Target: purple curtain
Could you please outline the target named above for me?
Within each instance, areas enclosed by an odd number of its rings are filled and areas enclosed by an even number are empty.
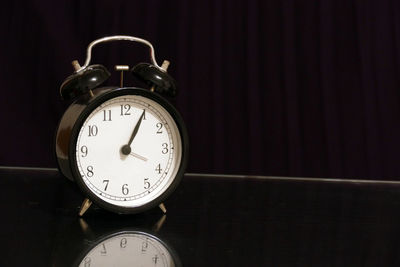
[[[377,179],[399,179],[400,173],[399,155],[400,145],[399,107],[400,97],[400,2],[396,0],[256,1],[178,1],[48,1],[9,1],[0,11],[1,30],[0,119],[2,124],[0,158],[0,165],[38,166],[55,167],[53,141],[56,125],[67,105],[60,100],[58,93],[59,84],[72,72],[70,62],[76,58],[83,63],[87,44],[93,40],[108,35],[121,34],[134,35],[148,39],[155,47],[158,60],[169,59],[172,63],[169,70],[178,82],[180,93],[174,102],[184,118],[189,129],[191,153],[188,172],[198,172]],[[95,47],[93,62],[102,64],[112,70],[114,64],[135,64],[142,61],[148,61],[146,49],[139,45],[119,43]],[[118,84],[118,76],[115,72],[108,84]],[[140,85],[131,78],[126,85]]]

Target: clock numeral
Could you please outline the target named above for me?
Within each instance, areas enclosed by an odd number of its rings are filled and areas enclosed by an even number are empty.
[[[88,166],[87,169],[87,175],[88,177],[92,177],[94,174],[93,170],[93,166]]]
[[[123,104],[120,105],[121,111],[120,115],[122,116],[127,115],[131,115],[131,113],[129,112],[131,108],[130,104],[121,105]]]
[[[161,129],[162,129],[163,125],[160,121],[159,123],[156,124],[157,129],[158,128],[156,133],[158,134],[162,134],[163,133]]]
[[[102,245],[102,250],[100,251],[101,255],[106,255],[107,253],[107,251],[104,242]]]
[[[169,150],[168,148],[168,144],[167,143],[163,143],[162,145],[163,149],[162,150],[162,154],[167,154]]]
[[[120,246],[121,248],[125,248],[127,243],[127,239],[126,238],[122,238],[120,242]]]
[[[146,237],[146,241],[143,241],[142,244],[142,250],[140,251],[145,252],[146,252],[148,247],[148,240]]]
[[[125,196],[126,195],[129,193],[128,184],[124,184],[122,187],[122,192]]]
[[[103,121],[112,121],[111,116],[111,110],[103,110]]]
[[[86,257],[84,260],[84,267],[90,267],[91,263],[91,258],[90,257]]]
[[[89,137],[93,136],[97,136],[98,132],[98,127],[95,125],[89,125],[88,127],[89,135],[88,135]]]
[[[109,180],[103,180],[103,185],[105,183],[106,184],[104,190],[105,192],[107,190],[109,182]]]
[[[151,259],[153,260],[156,265],[158,260],[158,255],[157,254]]]
[[[86,157],[88,153],[88,149],[87,146],[83,146],[82,145],[81,150],[82,155],[80,156],[85,157]]]
[[[150,183],[149,180],[148,182],[149,178],[144,178],[144,189],[149,189],[150,187]]]
[[[155,170],[159,173],[157,174],[161,174],[162,170],[160,165],[162,164],[158,164]]]

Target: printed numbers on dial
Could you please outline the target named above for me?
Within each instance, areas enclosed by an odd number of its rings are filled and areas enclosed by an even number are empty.
[[[85,184],[96,196],[112,204],[127,206],[135,206],[155,198],[164,192],[173,180],[179,166],[181,158],[181,139],[176,123],[169,113],[157,102],[142,96],[134,95],[123,95],[106,101],[91,112],[87,117],[80,130],[76,144],[76,156],[77,166]],[[130,154],[126,155],[121,151],[124,145],[129,145],[131,149]]]
[[[174,261],[167,247],[166,247],[153,236],[137,233],[124,233],[110,238],[103,241],[89,251],[89,253],[84,257],[79,266],[87,267],[96,266],[136,266],[139,262],[141,266],[174,266]]]

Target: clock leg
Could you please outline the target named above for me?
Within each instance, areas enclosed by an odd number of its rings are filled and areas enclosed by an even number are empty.
[[[166,219],[166,215],[164,213],[162,216],[153,227],[153,231],[156,232],[158,232],[160,230],[164,223]]]
[[[92,203],[92,201],[87,198],[85,198],[82,204],[79,212],[79,216],[83,216],[84,213],[88,210]]]
[[[160,204],[159,205],[160,210],[161,209],[164,214],[168,211],[167,210],[164,204],[162,203]]]

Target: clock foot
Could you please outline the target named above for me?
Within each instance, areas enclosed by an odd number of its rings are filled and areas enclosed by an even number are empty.
[[[153,230],[154,232],[158,232],[160,230],[164,223],[166,219],[166,215],[164,213],[161,218],[158,221],[153,227]]]
[[[162,203],[160,204],[159,205],[160,210],[161,209],[164,214],[168,211],[167,210],[164,204]]]
[[[83,216],[84,213],[88,210],[92,203],[92,201],[87,198],[85,198],[82,204],[79,212],[79,216]]]
[[[86,221],[82,218],[79,218],[79,224],[83,233],[86,233],[88,231],[89,227],[89,226]]]

